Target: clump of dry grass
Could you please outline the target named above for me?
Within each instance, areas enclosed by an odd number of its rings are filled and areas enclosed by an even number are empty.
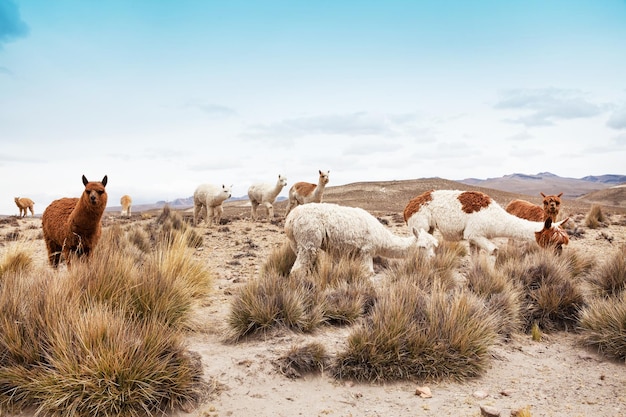
[[[607,298],[596,298],[590,301],[580,312],[580,326],[582,330],[582,339],[584,344],[597,348],[600,352],[608,356],[624,361],[626,361],[626,291],[622,291],[620,295]]]
[[[5,273],[13,273],[26,272],[32,269],[33,263],[32,250],[24,245],[16,244],[18,245],[12,245],[5,251],[3,251],[0,261],[0,280]]]
[[[507,337],[517,331],[521,328],[521,301],[522,297],[519,287],[513,284],[505,273],[499,269],[492,268],[484,257],[481,261],[474,262],[471,268],[466,275],[468,286],[469,289],[485,300],[487,307],[498,317],[499,323],[497,327],[499,333]]]
[[[208,389],[202,379],[202,366],[197,356],[186,350],[183,333],[190,321],[190,307],[207,292],[211,284],[211,275],[189,255],[186,235],[180,232],[175,239],[157,244],[156,253],[140,258],[125,251],[132,246],[121,228],[105,228],[97,250],[89,260],[80,260],[68,271],[53,271],[47,268],[41,271],[15,270],[4,275],[0,291],[0,390],[0,409],[18,412],[26,407],[35,407],[37,414],[65,416],[139,416],[162,413],[186,406],[199,400]]]
[[[313,302],[316,292],[314,286],[302,280],[296,280],[277,275],[266,274],[250,281],[242,287],[233,299],[228,319],[229,325],[233,332],[232,337],[236,340],[242,337],[258,332],[265,332],[275,328],[288,328],[300,331],[309,331],[321,324],[323,320],[322,312]]]
[[[626,245],[622,245],[610,257],[593,272],[589,274],[588,282],[592,288],[594,294],[603,297],[616,296],[626,290]]]
[[[327,352],[323,344],[317,342],[313,342],[302,346],[292,346],[287,353],[279,358],[276,362],[279,371],[283,374],[290,378],[299,378],[306,374],[321,372],[330,365],[330,356]]]
[[[580,281],[573,276],[573,269],[566,258],[554,255],[548,251],[539,251],[522,259],[510,260],[501,266],[503,272],[520,287],[523,299],[521,309],[523,331],[529,332],[533,323],[537,323],[541,330],[546,332],[573,329],[577,321],[577,312],[584,304],[584,299]]]
[[[595,204],[591,206],[585,218],[585,226],[591,229],[595,229],[601,227],[606,227],[607,218],[602,211],[602,206]]]
[[[179,233],[183,233],[186,237],[188,246],[196,248],[201,246],[203,242],[202,236],[193,228],[189,224],[185,222],[180,212],[176,211],[170,209],[169,205],[165,205],[160,214],[150,229],[153,241],[160,242],[168,242],[174,239]]]
[[[436,249],[436,256],[433,258],[428,258],[422,251],[418,249],[411,251],[405,259],[393,260],[385,273],[385,279],[392,283],[401,280],[406,280],[410,281],[419,288],[426,291],[430,291],[435,283],[447,290],[454,289],[457,285],[454,275],[454,270],[459,265],[461,257],[465,255],[465,248],[461,245],[455,242],[444,242]]]
[[[333,256],[322,253],[318,258],[314,271],[304,276],[293,277],[287,274],[296,257],[290,249],[283,246],[270,255],[269,260],[262,269],[262,274],[242,287],[233,299],[228,321],[234,340],[259,332],[266,332],[273,329],[286,328],[298,331],[309,332],[324,324],[340,324],[351,323],[368,311],[375,300],[375,291],[361,263],[351,255]]]
[[[398,380],[402,379],[437,380],[445,378],[460,380],[480,375],[484,370],[489,356],[487,351],[496,339],[496,328],[498,321],[492,312],[485,308],[481,300],[470,292],[464,291],[449,292],[434,286],[430,293],[417,289],[414,284],[406,280],[400,280],[381,295],[365,323],[351,333],[346,350],[338,354],[333,370],[335,377],[367,381]]]
[[[261,275],[272,274],[281,275],[279,276],[287,277],[296,259],[296,255],[287,242],[285,242],[281,247],[271,252],[268,258],[261,267]]]

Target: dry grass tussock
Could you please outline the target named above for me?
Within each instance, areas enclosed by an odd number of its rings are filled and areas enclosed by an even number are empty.
[[[3,255],[0,270],[0,409],[16,412],[33,407],[37,413],[65,416],[135,416],[156,414],[186,407],[199,401],[208,391],[199,359],[185,348],[185,330],[193,327],[192,309],[211,290],[212,276],[192,258],[188,251],[189,235],[183,231],[160,234],[163,238],[154,240],[151,253],[143,251],[133,240],[132,234],[119,227],[106,228],[97,250],[89,261],[74,261],[71,270],[54,271],[48,268],[33,268],[27,252],[8,252]]]
[[[593,204],[586,215],[584,225],[591,229],[596,229],[600,227],[606,227],[607,219],[602,210],[602,206]]]
[[[316,361],[310,349],[296,346],[279,361],[281,372],[291,376],[326,368],[336,377],[372,381],[402,379],[463,379],[481,374],[489,357],[489,348],[498,340],[504,340],[518,331],[530,333],[539,341],[543,332],[570,331],[579,329],[579,313],[587,305],[584,288],[585,278],[598,270],[622,270],[618,260],[601,268],[590,257],[572,252],[559,256],[532,246],[508,245],[499,252],[495,265],[480,257],[474,259],[460,281],[457,272],[466,250],[461,244],[442,242],[434,259],[427,259],[418,250],[403,260],[383,261],[379,264],[383,285],[373,286],[352,256],[321,255],[313,272],[296,280],[289,277],[289,270],[296,256],[286,245],[272,253],[263,267],[261,275],[243,286],[232,302],[229,322],[235,341],[245,336],[281,329],[310,332],[324,325],[357,324],[347,340],[347,349],[329,359],[320,351],[315,351],[324,361]]]
[[[580,326],[584,345],[594,347],[607,356],[621,360],[626,362],[626,246],[622,246],[593,273],[589,277],[592,295],[588,303],[580,310]]]

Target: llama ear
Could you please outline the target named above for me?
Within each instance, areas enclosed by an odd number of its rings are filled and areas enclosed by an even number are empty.
[[[560,198],[563,194],[563,192],[560,193],[556,196]]]
[[[564,224],[568,222],[569,221],[569,217],[566,218],[556,223],[555,222],[555,226],[560,227]]]
[[[108,177],[109,176],[105,175],[102,180],[101,183],[102,181],[102,185],[106,187],[106,185],[108,181]]]
[[[545,198],[547,196],[542,192],[540,192],[540,195]]]
[[[544,228],[547,229],[551,228],[552,224],[552,220],[551,217],[549,217],[545,220],[544,224]]]
[[[82,181],[85,186],[86,186],[88,182],[89,182],[85,176],[84,174],[82,177]]]

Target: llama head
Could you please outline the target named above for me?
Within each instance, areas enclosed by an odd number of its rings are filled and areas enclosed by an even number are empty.
[[[224,184],[222,184],[221,194],[224,199],[228,199],[231,197],[232,193],[232,189],[233,185],[227,186]]]
[[[83,183],[85,186],[83,197],[87,202],[93,206],[98,206],[105,207],[107,203],[107,194],[105,189],[108,179],[107,175],[104,176],[101,182],[90,182],[83,174],[82,179]]]
[[[326,185],[329,181],[329,174],[330,170],[326,171],[319,170],[319,180],[320,184]]]
[[[416,245],[418,248],[422,248],[426,250],[427,257],[431,258],[435,256],[435,248],[438,247],[439,242],[434,236],[423,229],[418,229],[413,226],[412,231],[416,238]]]
[[[552,220],[549,216],[545,221],[542,230],[535,233],[536,242],[543,248],[553,248],[557,254],[561,254],[563,245],[569,244],[569,238],[567,232],[561,228],[561,225],[567,222],[570,218],[567,218],[559,222],[553,224]]]
[[[544,212],[553,215],[557,215],[560,209],[561,201],[561,197],[563,193],[559,193],[558,195],[546,195],[542,192],[540,193],[543,198],[543,206]]]
[[[283,187],[287,185],[287,179],[286,177],[279,174],[278,177],[278,182],[281,187]]]

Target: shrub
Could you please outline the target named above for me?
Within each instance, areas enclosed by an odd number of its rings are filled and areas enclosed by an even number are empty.
[[[501,266],[504,273],[517,284],[521,286],[522,302],[521,310],[523,331],[529,332],[533,323],[537,323],[541,330],[547,332],[573,329],[577,321],[577,312],[584,304],[584,298],[580,283],[572,274],[572,268],[565,257],[556,257],[548,251],[538,251],[537,253],[515,262],[511,261]]]
[[[27,407],[34,407],[36,414],[66,416],[139,416],[162,413],[186,406],[199,400],[208,388],[202,380],[202,365],[197,356],[186,350],[182,333],[190,321],[190,306],[205,294],[211,282],[210,276],[188,253],[185,234],[179,234],[177,239],[158,244],[154,254],[140,259],[129,255],[127,250],[131,245],[121,227],[106,228],[97,250],[89,260],[83,259],[73,264],[70,271],[53,271],[47,268],[42,271],[14,270],[4,274],[0,291],[0,410],[19,412]]]
[[[584,344],[597,348],[600,352],[610,357],[625,361],[626,359],[626,291],[622,291],[621,295],[604,299],[593,299],[584,307],[580,313],[580,326],[582,330],[582,339]]]
[[[474,263],[466,275],[469,289],[485,300],[487,306],[497,317],[499,321],[497,328],[499,333],[507,337],[517,331],[521,328],[521,292],[518,286],[514,285],[503,271],[489,267],[487,260],[483,258],[482,261]]]
[[[596,294],[603,297],[619,295],[621,292],[626,290],[626,245],[622,245],[619,249],[618,248],[610,258],[598,267],[598,269],[590,274],[589,282]]]
[[[300,346],[294,346],[283,356],[279,358],[276,364],[281,373],[291,378],[300,378],[304,374],[322,372],[330,363],[330,356],[327,352],[323,344],[315,342]]]
[[[591,207],[585,218],[585,224],[588,228],[593,229],[606,226],[606,222],[607,220],[603,213],[600,205],[595,205],[594,203]]]
[[[338,354],[333,370],[335,377],[369,381],[413,379],[423,380],[449,378],[460,380],[481,375],[489,358],[488,349],[496,339],[497,320],[493,314],[483,307],[482,301],[469,292],[457,291],[449,292],[434,287],[431,293],[416,289],[412,283],[404,280],[397,282],[379,297],[370,317],[349,335],[347,349]]]

